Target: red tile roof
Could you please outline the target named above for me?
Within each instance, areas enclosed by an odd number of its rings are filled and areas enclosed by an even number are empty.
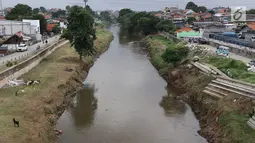
[[[47,24],[47,29],[48,31],[52,31],[55,25],[56,24]]]
[[[5,20],[5,17],[4,16],[0,16],[0,20]]]
[[[51,15],[45,15],[45,17],[44,15],[45,19],[51,19]]]
[[[183,32],[184,31],[188,32],[192,30],[193,29],[189,28],[185,27],[187,28],[182,28],[177,30],[177,31],[174,32],[176,33]]]
[[[255,22],[248,24],[248,27],[255,31]]]
[[[186,13],[191,9],[186,9],[182,12]]]

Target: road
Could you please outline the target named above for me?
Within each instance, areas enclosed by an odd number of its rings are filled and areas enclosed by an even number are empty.
[[[229,54],[230,58],[231,58],[242,61],[247,64],[251,59],[248,58],[243,56],[238,55],[234,53],[229,52],[231,53]],[[200,46],[208,48],[208,50],[212,51],[213,52],[217,51],[216,50],[216,47],[209,45],[198,45]]]
[[[36,50],[37,46],[39,46],[42,48],[40,49],[41,50],[45,48],[46,48],[46,44],[42,42],[38,42],[40,43],[37,43],[31,46],[29,46],[27,51],[23,52],[17,52],[0,58],[0,66],[4,65],[5,64],[9,61],[22,60],[32,56],[33,55],[37,52],[40,51],[38,50]],[[55,42],[59,39],[59,36],[55,36],[53,37],[52,37],[48,39],[48,43],[47,45],[49,45]]]

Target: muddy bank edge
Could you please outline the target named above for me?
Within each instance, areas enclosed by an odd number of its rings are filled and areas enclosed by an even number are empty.
[[[149,37],[144,38],[141,43],[145,48],[148,52],[148,55],[153,66],[158,70],[160,75],[167,81],[170,86],[180,89],[184,92],[177,97],[173,97],[173,98],[182,100],[189,104],[196,116],[199,121],[201,129],[198,131],[200,135],[207,139],[208,143],[226,143],[247,142],[251,142],[255,137],[251,134],[252,130],[247,127],[245,120],[248,120],[248,116],[252,111],[252,103],[250,99],[243,97],[237,97],[231,96],[218,100],[212,98],[202,92],[205,88],[214,78],[208,75],[203,74],[196,68],[187,65],[190,61],[186,61],[176,67],[171,66],[166,64],[161,57],[163,52],[155,41],[150,40],[152,36],[147,36]],[[237,99],[234,103],[233,99]]]

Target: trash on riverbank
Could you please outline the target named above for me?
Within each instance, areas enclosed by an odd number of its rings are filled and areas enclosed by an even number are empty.
[[[255,66],[252,66],[247,69],[247,70],[251,72],[255,72]]]
[[[14,80],[8,80],[7,86],[12,87],[20,86],[25,84],[26,83],[22,80],[12,79]]]

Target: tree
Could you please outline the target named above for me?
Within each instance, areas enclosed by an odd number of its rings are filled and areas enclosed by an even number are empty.
[[[81,7],[77,6],[74,6],[70,8],[68,15],[68,24],[67,31],[68,29],[67,36],[72,45],[80,56],[80,58],[81,60],[83,56],[86,56],[95,54],[94,43],[92,42],[96,39],[95,30],[93,26],[94,25],[94,21],[93,17],[89,14],[87,10],[85,10]]]
[[[112,20],[112,19],[109,12],[107,11],[102,11],[100,14],[100,19],[107,22],[111,22]]]
[[[55,25],[52,30],[52,31],[54,34],[58,34],[61,33],[61,29],[59,25]]]
[[[120,18],[127,14],[129,13],[133,13],[134,12],[130,9],[121,9],[119,13],[119,15],[118,19],[122,19]]]
[[[38,8],[34,8],[33,10],[33,14],[38,14],[40,11],[40,9]]]
[[[66,11],[64,10],[57,10],[56,12],[52,12],[52,18],[56,18],[65,17],[66,15]]]
[[[214,15],[215,13],[215,11],[211,10],[207,12],[211,13],[210,14]]]
[[[189,24],[194,24],[192,23],[197,20],[196,19],[195,17],[188,17],[187,22]]]
[[[65,7],[68,12],[70,8],[70,5],[68,5]]]
[[[204,13],[205,11],[206,13],[207,9],[205,6],[199,6],[198,8],[198,12],[200,12],[200,11]]]
[[[32,8],[30,6],[23,4],[18,4],[10,11],[12,12],[10,12],[6,15],[6,19],[9,20],[20,20],[30,17],[32,14]]]
[[[37,20],[41,21],[40,22],[40,33],[42,34],[47,31],[47,21],[44,17],[44,16],[40,14],[36,14],[32,16],[32,19]]]
[[[172,33],[175,31],[175,27],[172,21],[170,20],[163,20],[159,22],[156,26],[156,27],[158,31],[163,31],[167,32]]]
[[[188,2],[185,9],[190,9],[194,11],[194,12],[198,12],[198,7],[195,3],[190,1],[191,2]]]
[[[39,8],[42,13],[46,13],[47,11],[45,7],[42,6]]]
[[[86,5],[85,10],[86,8],[87,12],[93,16],[96,16],[96,14],[91,8],[89,5]]]
[[[255,14],[255,9],[251,9],[246,12],[248,14]]]

